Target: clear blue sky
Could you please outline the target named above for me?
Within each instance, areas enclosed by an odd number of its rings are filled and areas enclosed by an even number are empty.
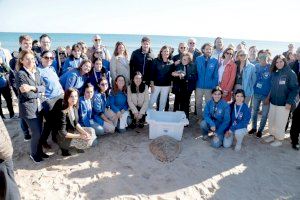
[[[238,38],[262,40],[293,41],[300,41],[300,28],[299,24],[300,0],[250,0],[246,1],[236,0],[219,1],[213,0],[152,0],[148,1],[136,0],[117,1],[111,0],[29,0],[0,0],[0,32],[49,32],[80,33],[103,33],[136,34],[177,35],[191,36],[214,37],[219,36],[229,38]]]

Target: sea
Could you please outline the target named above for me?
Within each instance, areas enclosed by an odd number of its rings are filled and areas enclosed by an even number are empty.
[[[136,49],[140,47],[141,38],[146,35],[117,34],[103,34],[99,33],[102,39],[102,44],[106,46],[111,53],[113,52],[116,42],[120,41],[124,43],[126,47],[129,54]],[[283,52],[287,50],[289,42],[271,41],[250,40],[244,39],[237,39],[223,38],[224,44],[226,48],[229,44],[238,45],[242,41],[246,42],[247,47],[253,46],[253,45],[257,46],[258,50],[263,49],[267,49],[271,50],[272,57]],[[63,33],[47,33],[52,39],[52,44],[51,49],[55,49],[59,46],[63,46],[72,45],[80,41],[84,41],[88,46],[92,46],[92,38],[94,34]],[[151,46],[156,56],[163,45],[169,45],[175,49],[175,54],[177,54],[178,44],[181,42],[186,42],[191,37],[185,36],[174,36],[152,35],[147,35],[151,40]],[[17,51],[19,47],[18,40],[19,36],[23,34],[28,34],[34,39],[38,39],[42,33],[34,33],[0,32],[0,42],[2,43],[2,47],[8,49],[12,52]],[[208,42],[213,43],[215,38],[209,37],[193,37],[197,39],[197,48],[200,49],[203,44]],[[294,43],[296,47],[300,47],[300,42]]]

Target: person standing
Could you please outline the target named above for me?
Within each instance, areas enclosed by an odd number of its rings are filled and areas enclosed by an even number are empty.
[[[197,42],[198,41],[194,38],[189,38],[188,41],[188,52],[192,54],[193,56],[193,61],[194,63],[197,57],[202,55],[202,52],[198,49],[196,48]]]
[[[88,48],[86,53],[88,58],[88,59],[92,60],[92,56],[95,51],[97,51],[97,50],[102,52],[102,59],[104,59],[108,61],[110,61],[111,57],[109,52],[107,48],[103,45],[102,44],[102,37],[101,39],[100,35],[94,35],[92,40],[93,42],[93,46]]]

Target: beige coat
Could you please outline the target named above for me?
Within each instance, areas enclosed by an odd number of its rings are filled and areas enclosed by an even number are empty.
[[[5,160],[12,159],[13,149],[10,137],[6,128],[5,124],[4,124],[2,119],[0,116],[0,159]]]
[[[126,85],[128,85],[130,80],[130,73],[129,62],[127,58],[120,56],[115,56],[113,55],[110,62],[110,70],[113,84],[115,80],[115,78],[119,75],[123,75],[125,77]]]
[[[145,91],[142,93],[132,93],[131,90],[130,86],[128,86],[127,94],[128,102],[129,107],[133,114],[138,113],[137,106],[140,107],[141,107],[140,114],[145,114],[148,107],[149,101],[149,97],[148,86],[145,86]]]

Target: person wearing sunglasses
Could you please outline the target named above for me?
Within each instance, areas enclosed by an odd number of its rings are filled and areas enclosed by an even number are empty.
[[[249,104],[254,92],[254,87],[256,79],[255,70],[255,66],[249,62],[248,57],[246,51],[242,49],[237,52],[236,62],[237,68],[234,86],[234,91],[238,89],[243,89],[245,93],[245,102],[250,108]]]
[[[107,48],[103,45],[102,44],[102,40],[100,36],[101,35],[94,35],[92,39],[93,45],[92,47],[88,48],[87,53],[88,58],[91,59],[92,59],[92,54],[97,50],[99,50],[103,52],[102,57],[102,59],[106,59],[106,60],[110,61],[111,57],[109,52]]]
[[[54,57],[53,53],[50,51],[45,51],[41,54],[42,60],[41,58],[41,63],[37,68],[40,74],[41,78],[45,85],[45,100],[42,105],[43,106],[42,115],[44,117],[45,121],[43,128],[43,134],[42,132],[41,142],[44,148],[49,149],[51,148],[47,141],[48,138],[51,132],[52,135],[52,139],[55,143],[56,141],[56,134],[55,130],[51,129],[54,127],[54,123],[53,118],[54,120],[55,116],[52,110],[55,105],[57,102],[62,100],[64,91],[59,81],[59,78],[55,71],[55,70],[52,65],[51,67]]]
[[[223,140],[225,132],[225,131],[229,125],[230,121],[230,107],[226,101],[222,99],[222,95],[223,93],[221,87],[217,87],[212,90],[211,95],[212,93],[212,98],[209,100],[205,106],[204,113],[204,119],[201,121],[200,126],[201,131],[202,135],[202,139],[205,141],[209,139],[209,132],[213,133],[212,134],[211,139],[211,143],[212,147],[217,148],[218,148],[223,144]]]
[[[193,56],[193,61],[194,63],[197,57],[202,55],[202,52],[198,49],[196,48],[197,40],[194,38],[189,38],[187,43],[188,45],[188,52],[192,54]]]
[[[233,87],[234,85],[236,73],[236,65],[233,59],[234,49],[230,48],[226,48],[223,53],[221,59],[220,66],[218,70],[218,75],[219,85],[222,89],[223,91],[223,99],[227,101],[227,102],[231,101]]]
[[[252,125],[252,129],[247,133],[252,134],[256,133],[256,138],[261,138],[267,121],[269,110],[270,105],[269,104],[269,97],[268,97],[271,87],[271,73],[270,66],[271,66],[268,62],[268,55],[266,51],[261,49],[258,53],[258,58],[259,62],[256,66],[255,64],[256,72],[256,81],[254,85],[253,104]],[[257,131],[257,123],[258,113],[261,103],[262,105],[262,115],[259,127]]]

